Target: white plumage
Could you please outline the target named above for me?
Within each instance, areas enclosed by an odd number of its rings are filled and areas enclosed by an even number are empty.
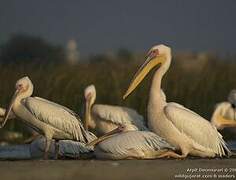
[[[133,130],[147,130],[147,128],[144,123],[144,118],[134,110],[129,108],[117,106],[105,105],[97,104],[93,106],[93,114],[100,119],[101,119],[106,122],[113,123],[117,125],[122,125],[126,126],[126,129]]]
[[[96,146],[95,145],[95,150],[94,152],[96,157],[100,159],[153,159],[157,158],[160,154],[169,150],[174,150],[175,148],[169,144],[163,139],[157,135],[151,132],[145,131],[128,131],[113,136],[101,142]]]
[[[33,92],[33,85],[31,81],[27,76],[17,81],[16,86],[16,91],[6,112],[4,118],[4,122],[0,125],[3,126],[8,118],[12,108],[13,113],[19,118],[26,124],[38,132],[44,135],[46,139],[45,154],[45,158],[47,158],[47,153],[50,147],[51,139],[62,140],[66,139],[69,140],[76,140],[81,142],[86,143],[95,138],[95,136],[89,132],[85,130],[78,115],[71,110],[63,106],[41,98],[35,97],[30,97]]]
[[[96,97],[96,90],[94,86],[95,85],[89,85],[85,90],[84,95],[86,100],[85,121],[85,127],[89,128],[94,129],[99,133],[97,134],[103,134],[107,133],[116,128],[120,125],[124,126],[126,131],[135,130],[147,130],[147,127],[145,125],[144,118],[134,110],[126,107],[107,105],[98,104],[94,104]]]
[[[226,155],[225,154],[224,149],[227,149],[226,145],[221,135],[212,124],[211,125],[208,121],[189,109],[178,107],[172,104],[168,103],[165,107],[164,109],[166,116],[174,125],[179,131],[189,137],[193,142],[195,147],[199,150],[206,148],[208,151],[212,151],[220,156]],[[196,130],[195,127],[199,127]],[[211,140],[211,143],[209,143],[209,140]],[[198,138],[200,137],[205,137],[203,138]]]
[[[229,102],[223,102],[218,104],[217,104],[215,109],[211,118],[211,123],[218,129],[222,129],[228,127],[236,128],[236,109],[231,106],[233,105]]]
[[[188,154],[196,156],[205,157],[209,157],[222,156],[230,154],[230,152],[221,136],[217,131],[215,127],[213,126],[206,120],[199,115],[183,106],[176,103],[167,103],[161,89],[161,82],[162,78],[169,68],[171,61],[171,49],[168,47],[163,45],[159,45],[153,47],[148,53],[147,59],[135,75],[124,97],[125,98],[136,88],[145,77],[151,69],[155,67],[157,64],[161,64],[160,68],[156,71],[152,81],[149,100],[148,105],[148,126],[151,130],[167,140],[171,144],[173,145],[182,152],[182,155],[177,154],[174,152],[168,152],[165,154],[161,155],[161,157],[170,156],[177,158],[185,158]]]
[[[83,129],[83,127],[82,123],[78,117],[77,115],[67,108],[57,104],[41,98],[33,97],[29,97],[24,99],[23,103],[28,110],[39,120],[49,126],[53,127],[56,131],[61,132],[62,136],[65,138],[61,137],[57,137],[60,139],[71,139],[83,142],[86,142],[85,136],[86,134]],[[60,134],[58,135],[54,135],[57,136],[61,136]]]

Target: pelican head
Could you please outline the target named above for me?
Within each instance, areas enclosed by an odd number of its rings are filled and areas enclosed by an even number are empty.
[[[96,97],[96,90],[94,85],[93,84],[88,86],[87,86],[84,91],[84,95],[86,102],[87,102],[91,105],[94,104]]]
[[[134,76],[133,80],[132,80],[128,89],[123,97],[124,100],[140,83],[145,77],[153,68],[159,64],[164,65],[167,60],[171,58],[171,50],[170,48],[166,46],[161,44],[162,45],[158,45],[154,46],[148,51],[145,62],[143,64],[139,69]]]
[[[236,89],[232,89],[234,90],[231,90],[228,96],[228,100],[232,105],[233,108],[236,108]]]
[[[12,97],[12,98],[4,115],[4,119],[2,125],[0,126],[4,126],[4,125],[6,122],[9,116],[11,109],[12,109],[15,102],[18,97],[20,100],[25,98],[31,96],[33,92],[33,85],[30,79],[27,76],[22,78],[17,81],[15,86],[16,90],[13,96]]]

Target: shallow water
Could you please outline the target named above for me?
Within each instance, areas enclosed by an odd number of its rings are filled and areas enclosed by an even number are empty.
[[[228,141],[227,144],[230,150],[231,150],[236,152],[236,141],[235,140],[233,141]]]

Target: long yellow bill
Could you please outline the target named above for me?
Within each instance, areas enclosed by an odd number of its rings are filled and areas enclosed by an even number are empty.
[[[123,99],[127,98],[140,83],[151,70],[157,65],[161,63],[164,63],[166,59],[166,56],[164,55],[158,55],[154,57],[148,57],[144,63],[139,69],[134,76],[134,77],[130,84],[128,89],[125,94],[124,93]]]
[[[219,127],[222,129],[228,127],[236,127],[236,123],[235,120],[227,119],[220,115],[217,117],[217,122]]]
[[[6,123],[9,116],[11,110],[15,101],[15,100],[19,93],[19,90],[16,90],[10,102],[10,103],[7,108],[4,115],[3,122],[0,124],[0,128],[4,127],[5,123]]]

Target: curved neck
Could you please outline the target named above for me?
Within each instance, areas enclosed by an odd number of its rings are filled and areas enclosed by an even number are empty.
[[[15,101],[15,103],[19,103],[21,100],[31,96],[33,93],[33,87],[34,86],[30,85],[29,86],[26,90],[19,92],[19,93],[16,98]]]
[[[164,75],[167,71],[169,68],[171,61],[171,55],[167,56],[166,61],[164,64],[162,64],[160,68],[156,71],[153,77],[151,86],[150,91],[149,101],[149,105],[157,105],[159,109],[160,108],[167,103],[166,102],[166,101],[164,97],[163,98],[163,93],[161,87],[161,81]]]
[[[85,130],[88,130],[89,126],[89,125],[91,122],[91,117],[92,119],[91,114],[91,109],[93,104],[94,104],[96,96],[94,96],[89,99],[91,100],[86,100],[85,115],[85,119],[84,124]]]

